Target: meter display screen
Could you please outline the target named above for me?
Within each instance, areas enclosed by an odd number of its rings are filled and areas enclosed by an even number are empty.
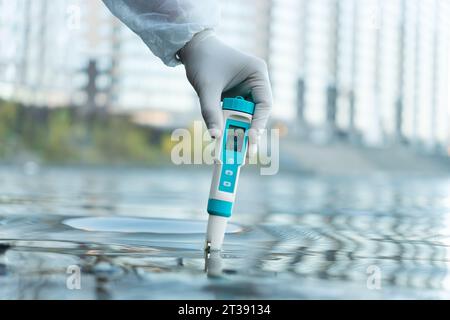
[[[230,125],[227,130],[227,136],[226,149],[229,151],[237,152],[241,152],[242,150],[243,143],[245,134],[245,129],[241,127]]]

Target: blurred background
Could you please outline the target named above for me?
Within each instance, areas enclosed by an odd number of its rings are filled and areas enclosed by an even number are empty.
[[[282,164],[305,170],[341,172],[370,169],[423,169],[446,163],[450,152],[449,54],[450,0],[259,0],[246,2],[230,0],[221,2],[222,18],[218,33],[229,44],[262,57],[268,62],[274,95],[274,108],[270,126],[280,128],[282,136]],[[200,119],[198,99],[185,78],[183,67],[169,68],[151,54],[142,41],[114,17],[100,0],[18,0],[12,1],[0,0],[0,159],[5,162],[104,163],[125,163],[156,164],[170,161],[170,133],[175,128],[191,126],[193,120]]]
[[[198,99],[185,77],[183,66],[168,68],[152,55],[144,43],[113,16],[100,0],[0,0],[0,299],[41,298],[193,298],[219,299],[242,298],[446,298],[450,298],[450,123],[449,78],[450,0],[222,0],[222,20],[217,32],[229,44],[264,58],[269,65],[274,97],[274,110],[268,127],[280,129],[280,173],[263,177],[249,166],[243,169],[234,213],[225,242],[226,281],[214,281],[204,276],[203,245],[211,166],[175,166],[170,160],[172,129],[193,127],[193,121],[201,119]],[[83,290],[66,290],[67,265],[83,266]],[[366,278],[373,268],[380,268],[383,290],[372,290]]]

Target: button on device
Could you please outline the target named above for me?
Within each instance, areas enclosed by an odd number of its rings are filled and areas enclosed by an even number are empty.
[[[220,180],[219,185],[218,184],[219,191],[230,193],[234,193],[236,179],[238,174],[239,166],[237,165],[224,164],[222,168]]]

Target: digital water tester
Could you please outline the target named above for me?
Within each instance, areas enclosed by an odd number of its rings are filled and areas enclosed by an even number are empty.
[[[231,216],[235,199],[240,169],[245,162],[248,145],[248,132],[250,128],[255,107],[254,103],[241,97],[234,98],[224,98],[222,107],[224,123],[222,136],[216,142],[214,171],[211,186],[208,202],[207,211],[209,214],[206,239],[206,250],[220,250],[222,246],[224,236],[228,218]]]

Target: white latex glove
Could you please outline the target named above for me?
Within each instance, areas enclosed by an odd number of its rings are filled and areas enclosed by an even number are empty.
[[[205,30],[195,35],[179,52],[179,57],[185,66],[187,78],[199,96],[202,115],[212,137],[218,138],[222,133],[222,121],[221,98],[251,95],[255,104],[255,110],[249,134],[250,154],[255,153],[259,134],[266,125],[272,105],[272,93],[266,64],[263,60],[237,50],[223,43],[217,38],[212,30]]]

